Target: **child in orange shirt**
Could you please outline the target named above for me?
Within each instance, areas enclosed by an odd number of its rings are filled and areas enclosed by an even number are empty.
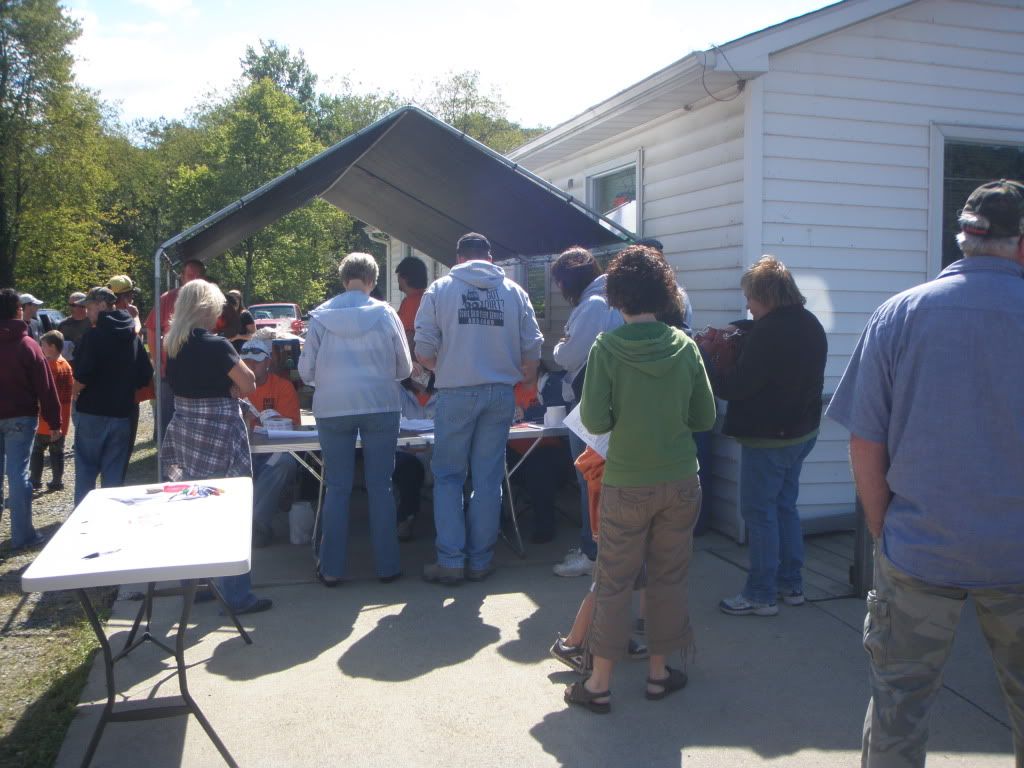
[[[48,362],[56,387],[61,409],[62,431],[60,435],[52,435],[50,427],[44,419],[40,418],[30,460],[30,477],[33,490],[41,490],[43,466],[45,454],[49,450],[52,479],[47,485],[48,490],[55,491],[64,489],[63,479],[65,440],[71,418],[71,404],[74,379],[71,366],[61,354],[64,342],[63,333],[52,329],[40,338],[41,349]]]

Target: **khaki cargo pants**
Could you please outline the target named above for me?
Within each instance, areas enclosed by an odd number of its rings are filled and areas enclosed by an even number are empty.
[[[862,768],[924,768],[928,735],[927,714],[942,685],[942,674],[967,596],[972,597],[983,634],[987,641],[1009,711],[1017,768],[1024,768],[1024,586],[1000,589],[962,589],[933,586],[900,571],[875,547],[874,588],[868,595],[863,644],[870,658],[869,674],[872,693],[864,724],[862,750]]]
[[[634,583],[645,559],[647,567],[647,637],[650,654],[667,655],[677,650],[687,651],[694,643],[688,610],[687,579],[692,552],[693,532],[700,508],[701,490],[697,474],[684,479],[649,486],[629,487],[602,486],[598,554],[594,579],[595,613],[588,640],[590,654],[615,661],[626,655],[631,626],[631,600]]]

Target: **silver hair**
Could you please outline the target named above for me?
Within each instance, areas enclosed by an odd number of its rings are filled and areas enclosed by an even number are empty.
[[[174,312],[166,339],[167,355],[172,358],[178,354],[187,341],[193,330],[197,328],[212,329],[223,310],[226,300],[219,287],[202,279],[195,279],[180,287],[175,303]]]
[[[961,232],[956,235],[957,242],[964,257],[989,256],[1011,259],[1016,258],[1021,237],[1011,238],[987,238]]]
[[[355,279],[360,280],[365,284],[369,286],[376,284],[378,276],[378,267],[375,259],[371,255],[360,252],[354,252],[347,255],[342,261],[339,267],[339,274],[343,285],[349,281]]]

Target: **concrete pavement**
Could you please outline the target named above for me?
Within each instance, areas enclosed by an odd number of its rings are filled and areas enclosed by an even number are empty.
[[[717,600],[740,590],[745,551],[715,533],[698,540],[689,590],[699,652],[686,690],[658,703],[643,699],[646,663],[625,661],[615,672],[611,715],[601,716],[564,705],[561,691],[576,677],[546,654],[557,631],[566,632],[589,580],[554,578],[550,569],[578,534],[564,525],[559,542],[537,547],[522,561],[499,543],[499,571],[487,582],[446,588],[422,583],[417,573],[432,551],[428,539],[402,546],[406,578],[385,586],[372,578],[364,520],[356,519],[352,540],[354,581],[330,590],[314,582],[309,548],[280,545],[255,552],[254,573],[258,593],[275,599],[273,611],[243,618],[255,642],[247,647],[210,604],[196,606],[187,654],[190,690],[240,766],[655,766],[858,766],[860,733],[867,698],[866,661],[860,642],[864,603],[855,599],[827,599],[797,608],[783,606],[777,618],[727,617],[716,609]],[[969,607],[932,721],[929,764],[978,768],[1013,765],[1007,717],[982,638]],[[93,766],[219,766],[224,764],[194,717],[108,725]],[[172,665],[149,643],[115,667],[123,700],[137,701],[178,692]],[[78,766],[104,699],[102,665],[98,659],[56,765]],[[139,603],[119,599],[107,628],[115,643],[122,640]],[[154,626],[170,628],[181,606],[176,599],[159,600]]]

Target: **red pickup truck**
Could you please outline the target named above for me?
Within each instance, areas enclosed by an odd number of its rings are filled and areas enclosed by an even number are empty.
[[[254,318],[257,329],[265,327],[272,327],[282,331],[299,335],[305,335],[305,324],[302,319],[301,310],[297,304],[287,303],[267,303],[250,305],[248,309]]]

